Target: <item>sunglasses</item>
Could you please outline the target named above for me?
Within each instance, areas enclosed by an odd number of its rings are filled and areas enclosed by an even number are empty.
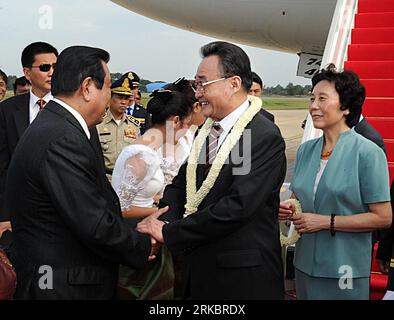
[[[42,72],[48,72],[51,68],[52,67],[54,69],[56,65],[56,63],[51,64],[47,63],[43,63],[45,64],[42,64],[38,66],[30,66],[30,68],[40,68],[38,69]]]

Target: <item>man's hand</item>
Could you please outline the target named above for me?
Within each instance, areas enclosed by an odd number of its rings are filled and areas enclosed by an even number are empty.
[[[279,211],[279,220],[281,220],[281,221],[290,219],[292,217],[296,210],[295,204],[293,203],[282,201],[284,202],[280,202]]]
[[[312,213],[302,213],[294,215],[292,218],[294,226],[299,233],[310,233],[315,232],[326,229],[329,229],[330,225],[330,216],[323,215]]]
[[[9,221],[2,221],[4,222],[0,222],[0,239],[2,235],[6,230],[12,231],[11,222]]]
[[[163,235],[162,232],[162,228],[165,223],[165,222],[158,220],[157,218],[164,213],[168,211],[168,206],[158,210],[137,224],[137,226],[136,230],[142,233],[148,234],[153,238],[160,243],[164,243]]]
[[[161,248],[161,244],[155,239],[151,237],[151,250],[150,254],[148,258],[148,261],[150,261],[154,260],[157,256],[157,255]]]

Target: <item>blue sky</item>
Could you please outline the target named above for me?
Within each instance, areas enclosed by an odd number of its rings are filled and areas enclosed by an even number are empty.
[[[24,47],[33,41],[45,41],[51,43],[60,51],[71,45],[86,45],[100,47],[110,52],[111,56],[109,67],[111,72],[120,72],[135,71],[142,79],[172,81],[181,76],[193,78],[200,60],[199,49],[202,45],[217,39],[196,34],[175,28],[139,15],[120,7],[108,0],[5,0],[0,0],[0,19],[2,27],[0,31],[1,46],[0,55],[0,67],[8,74],[21,75],[20,54]],[[252,69],[262,76],[264,83],[269,86],[278,84],[285,85],[289,82],[296,84],[309,84],[310,80],[296,76],[296,72],[298,61],[297,55],[273,51],[241,45],[251,59]],[[44,5],[48,5],[53,14],[53,23],[50,29],[40,29],[40,23],[48,23],[48,19],[43,21],[44,13],[38,11],[45,9]]]

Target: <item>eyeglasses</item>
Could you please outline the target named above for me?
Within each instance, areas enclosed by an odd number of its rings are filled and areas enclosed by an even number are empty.
[[[217,83],[215,82],[221,81],[227,79],[227,77],[223,77],[218,79],[209,81],[204,83],[200,82],[194,82],[192,86],[192,87],[195,92],[204,93],[205,88],[204,87],[210,84]]]
[[[56,65],[56,63],[51,64],[47,63],[43,63],[45,64],[41,64],[38,66],[30,66],[30,68],[40,68],[38,69],[42,72],[48,72],[51,68],[52,67],[54,69]]]

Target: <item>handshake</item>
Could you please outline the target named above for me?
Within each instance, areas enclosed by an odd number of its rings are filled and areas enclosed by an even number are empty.
[[[162,228],[167,223],[158,219],[162,214],[168,211],[169,207],[167,205],[166,207],[159,209],[155,212],[147,217],[137,224],[136,231],[149,235],[151,240],[151,251],[147,261],[151,261],[156,258],[157,254],[160,250],[161,246],[164,242]]]

